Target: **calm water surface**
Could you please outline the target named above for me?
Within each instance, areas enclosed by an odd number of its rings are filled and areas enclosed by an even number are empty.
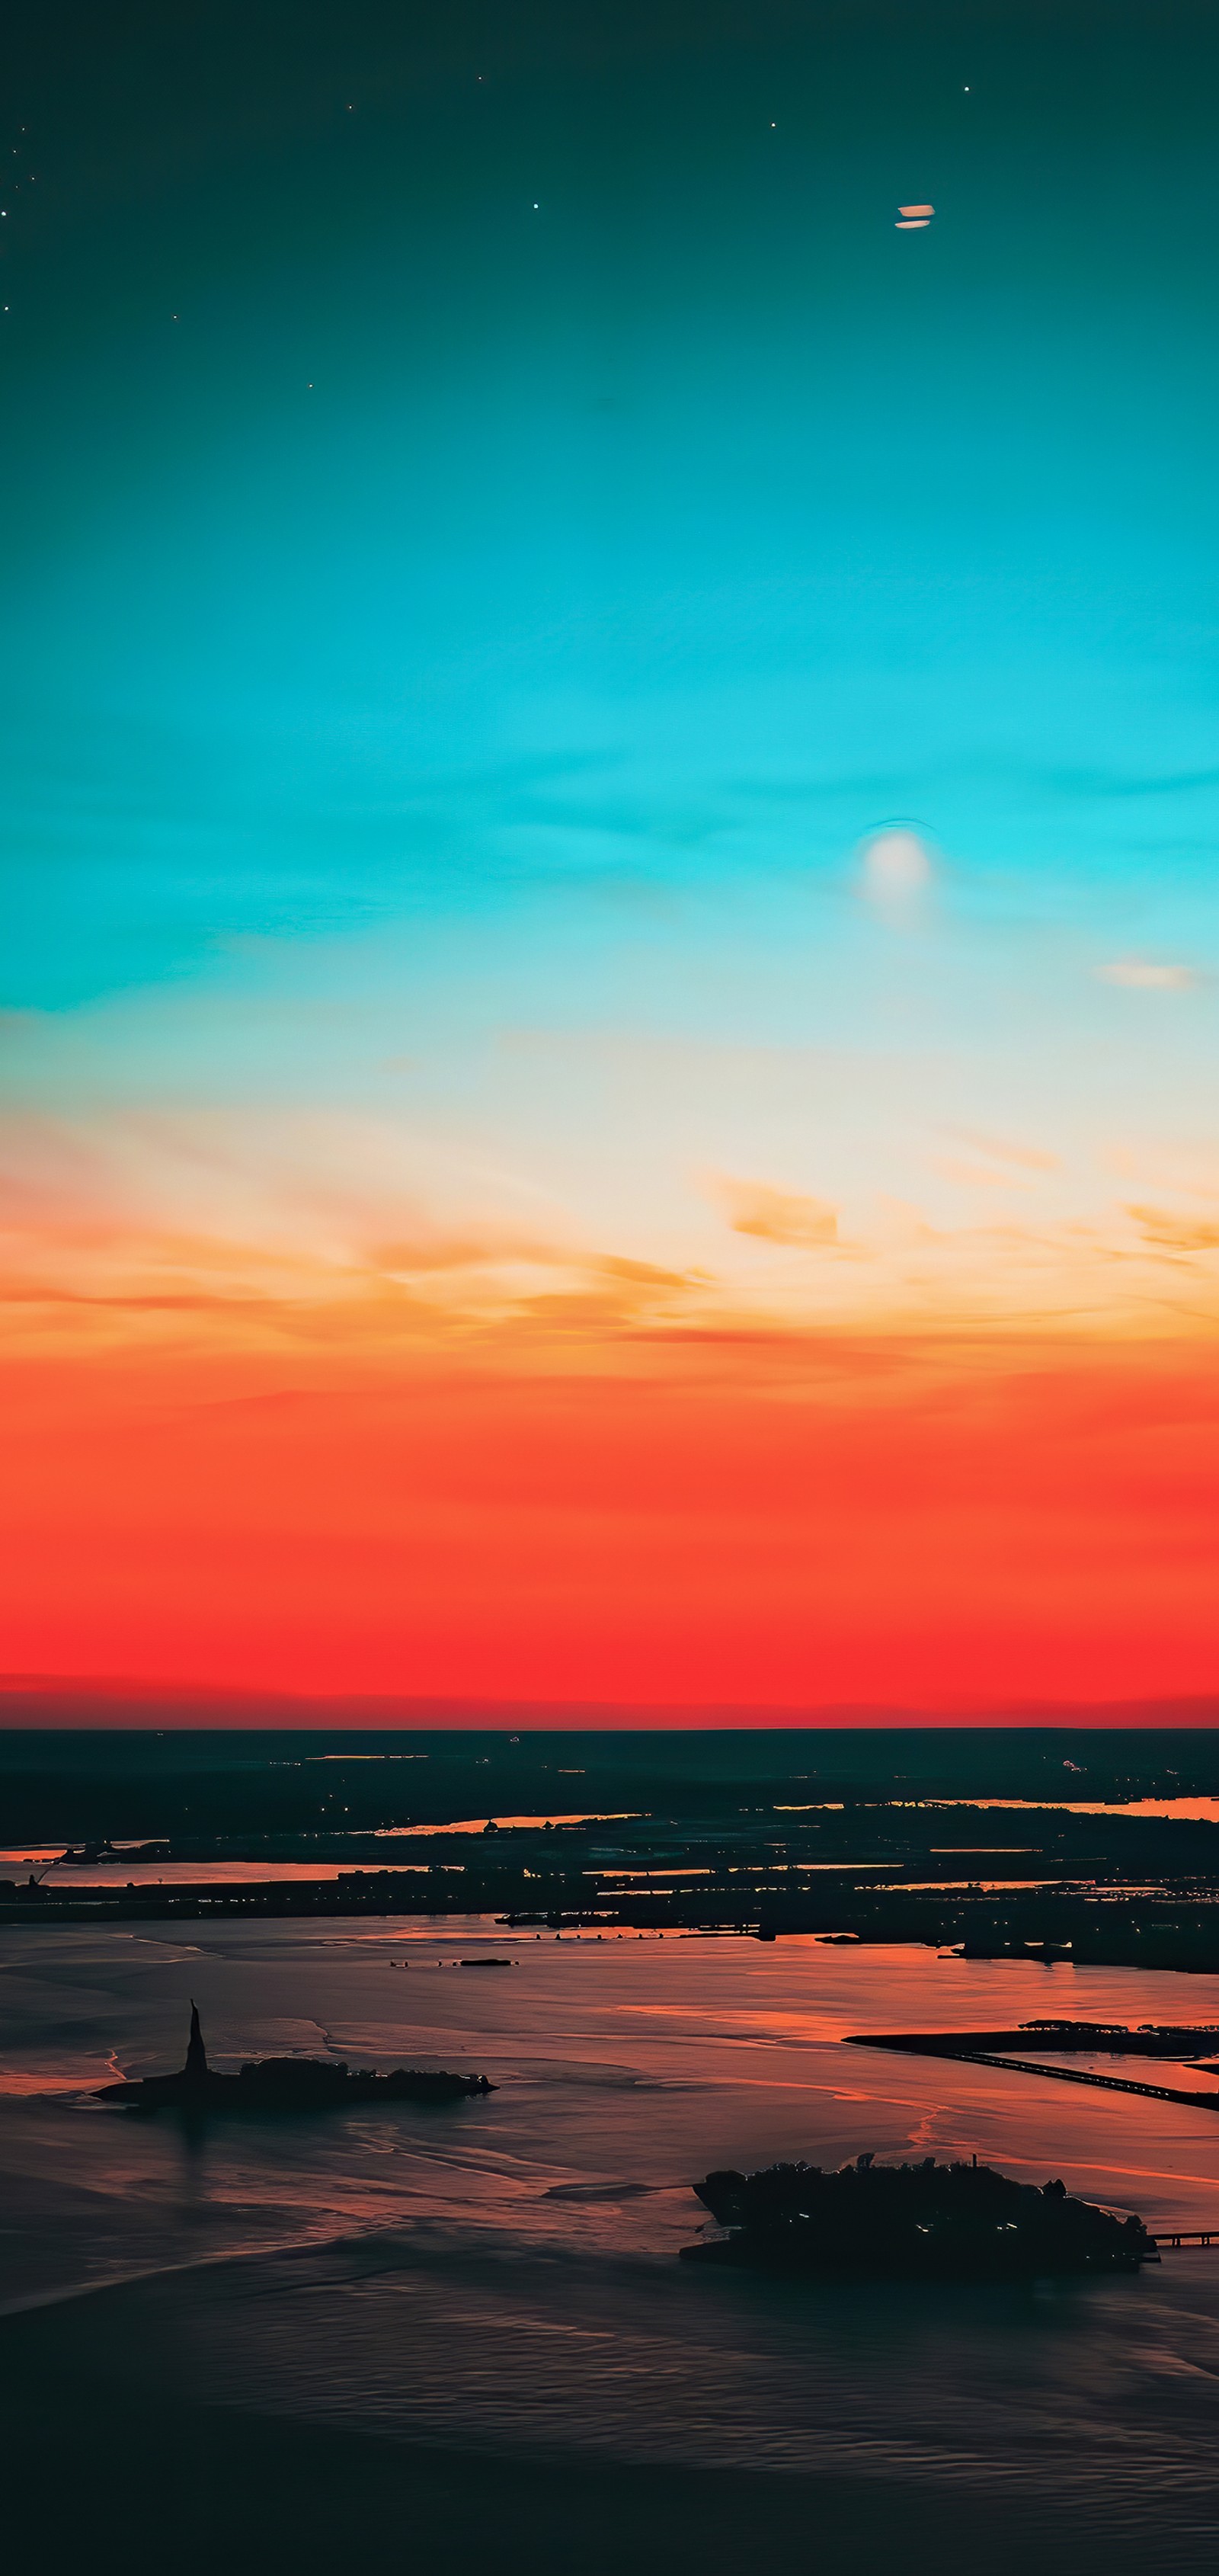
[[[911,1948],[849,1950],[808,1941],[534,1939],[483,1923],[375,1925],[48,1929],[7,1936],[0,1957],[0,2295],[10,2312],[56,2300],[82,2350],[103,2334],[120,2375],[242,2410],[381,2429],[454,2446],[807,2472],[827,2469],[1004,2495],[1093,2539],[1145,2529],[1148,2565],[1193,2565],[1219,2534],[1219,2253],[1179,2253],[1134,2281],[1022,2289],[792,2288],[678,2265],[701,2217],[688,2183],[710,2166],[801,2154],[828,2164],[855,2154],[973,2153],[1038,2182],[1050,2175],[1158,2224],[1219,2225],[1219,2116],[983,2070],[840,2047],[850,2030],[1016,2023],[1046,2010],[1095,2020],[1219,2022],[1219,1979],[966,1962]],[[81,2102],[81,2087],[179,2060],[193,1994],[215,2064],[286,2051],[487,2071],[498,2091],[445,2111],[377,2111],[184,2134],[174,2122],[132,2124]],[[481,1975],[452,1964],[484,1948],[517,1964]]]

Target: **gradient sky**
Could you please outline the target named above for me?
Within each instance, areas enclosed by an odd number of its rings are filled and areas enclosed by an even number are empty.
[[[1216,132],[1219,44],[1208,7],[581,0],[578,6],[168,6],[19,8],[5,71],[0,269],[3,1363],[7,1442],[1,1663],[11,1671],[328,1691],[950,1708],[1219,1690],[1215,1340],[1219,1306]]]

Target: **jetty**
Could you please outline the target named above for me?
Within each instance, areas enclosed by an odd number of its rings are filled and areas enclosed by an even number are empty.
[[[1049,2020],[1028,2023],[1013,2029],[949,2032],[851,2034],[843,2043],[935,2057],[978,2066],[1163,2100],[1181,2106],[1219,2113],[1219,2081],[1203,2091],[1052,2063],[1008,2051],[1033,2048],[1047,2055],[1088,2053],[1127,2057],[1190,2059],[1219,2047],[1219,2030],[1212,2026],[1148,2026],[1134,2031],[1121,2026]],[[1219,2068],[1203,2064],[1196,2071],[1216,2079]]]

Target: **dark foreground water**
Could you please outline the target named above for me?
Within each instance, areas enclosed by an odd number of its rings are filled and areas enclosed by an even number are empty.
[[[1094,2019],[1219,2021],[1219,1980],[966,1963],[913,1949],[851,1951],[810,1941],[555,1940],[448,1922],[442,1929],[217,1925],[187,1942],[176,1929],[44,1930],[9,1936],[0,1955],[0,2400],[12,2463],[5,2517],[13,2540],[49,2565],[126,2564],[156,2525],[178,2565],[321,2566],[356,2554],[406,2569],[456,2550],[498,2570],[733,2568],[761,2556],[842,2576],[902,2567],[1197,2569],[1219,2541],[1219,2253],[1181,2252],[1133,2281],[1020,2289],[796,2288],[677,2264],[702,2215],[687,2186],[706,2167],[803,2153],[828,2164],[857,2153],[971,2152],[1039,2182],[1049,2174],[1159,2224],[1219,2224],[1219,2117],[1058,2084],[840,2048],[844,2030],[1014,2022],[1046,2009]],[[284,2050],[485,2070],[499,2091],[448,2111],[380,2110],[184,2135],[176,2123],[130,2123],[81,2102],[80,2087],[179,2057],[193,1994],[216,2062]],[[519,1964],[482,1975],[448,1964],[488,1946]]]

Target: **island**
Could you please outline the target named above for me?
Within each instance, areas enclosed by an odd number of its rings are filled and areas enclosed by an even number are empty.
[[[868,2153],[833,2172],[803,2163],[777,2164],[750,2174],[717,2170],[692,2187],[722,2232],[681,2249],[684,2259],[755,2267],[783,2275],[935,2281],[994,2281],[1052,2275],[1129,2273],[1159,2258],[1155,2241],[1136,2216],[1123,2216],[1069,2195],[1062,2180],[1026,2185],[978,2162],[879,2164]]]
[[[174,2109],[196,2116],[207,2113],[256,2114],[315,2111],[378,2103],[443,2104],[487,2094],[496,2089],[485,2076],[401,2068],[382,2074],[369,2070],[351,2070],[345,2062],[304,2058],[274,2058],[244,2063],[236,2074],[221,2074],[209,2069],[197,2006],[192,2001],[188,2053],[181,2069],[165,2075],[126,2080],[100,2088],[92,2098],[124,2111],[146,2115]]]

